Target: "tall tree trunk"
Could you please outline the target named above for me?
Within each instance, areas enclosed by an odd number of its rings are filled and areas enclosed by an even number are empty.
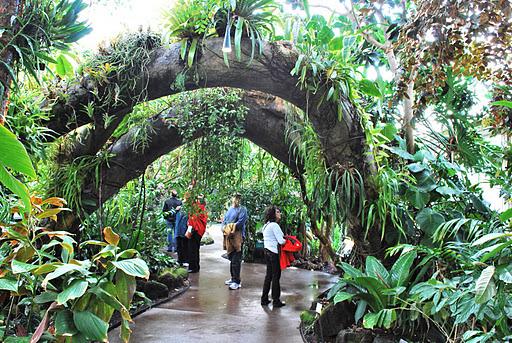
[[[415,145],[414,130],[412,124],[413,117],[414,99],[414,73],[415,72],[411,73],[411,78],[407,84],[406,92],[404,98],[404,103],[403,110],[404,108],[403,126],[405,139],[407,147],[407,151],[411,154],[415,154]]]
[[[9,43],[12,37],[13,21],[12,19],[16,16],[20,14],[23,5],[23,1],[19,0],[0,0],[0,29],[6,29],[0,36],[0,61],[4,62],[0,66],[0,126],[4,123],[9,103],[9,97],[12,80],[12,76],[9,68],[12,70],[17,57],[14,49],[9,46]]]

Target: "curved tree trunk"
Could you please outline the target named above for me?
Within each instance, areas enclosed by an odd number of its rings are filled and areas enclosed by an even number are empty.
[[[141,175],[149,165],[161,156],[166,154],[186,143],[177,128],[170,125],[166,118],[173,116],[172,108],[168,113],[158,115],[148,120],[149,125],[145,127],[148,135],[149,145],[144,148],[135,149],[133,145],[135,132],[139,129],[135,127],[127,133],[109,147],[108,150],[113,156],[102,169],[101,178],[101,189],[98,188],[93,180],[94,171],[91,171],[91,180],[83,189],[82,198],[87,205],[85,211],[89,213],[93,212],[103,203],[118,192],[127,182]],[[289,144],[285,141],[286,117],[286,109],[284,101],[276,97],[254,92],[245,92],[241,100],[241,104],[247,107],[248,111],[245,118],[243,137],[248,139],[269,153],[289,168],[295,176],[302,175],[303,167],[297,164],[298,159],[290,153]],[[66,214],[65,223],[66,227],[76,227],[79,223],[79,218],[75,213]],[[195,132],[192,138],[196,139],[205,134],[204,132]],[[192,113],[191,116],[201,116],[205,113]],[[185,105],[176,104],[176,109]]]
[[[279,97],[302,109],[308,116],[319,138],[328,167],[332,168],[341,174],[346,170],[357,169],[366,181],[365,188],[372,194],[371,186],[368,181],[371,174],[364,134],[357,111],[347,99],[342,99],[347,110],[342,118],[338,118],[337,105],[329,102],[319,105],[320,94],[309,94],[298,86],[298,79],[290,74],[296,63],[299,54],[289,42],[264,43],[262,55],[257,55],[249,64],[251,47],[249,40],[242,42],[242,62],[236,61],[232,55],[229,59],[229,69],[224,63],[222,52],[222,39],[209,39],[204,42],[193,69],[187,71],[184,63],[180,58],[180,44],[174,44],[167,48],[159,48],[152,53],[152,59],[147,67],[147,71],[138,81],[139,92],[146,85],[147,101],[182,91],[210,87],[226,87],[257,91]],[[160,118],[156,118],[152,124],[159,133],[153,137],[152,146],[144,153],[130,151],[130,134],[122,138],[111,147],[110,151],[116,154],[103,174],[101,193],[91,185],[83,191],[86,198],[105,201],[129,180],[137,176],[155,159],[183,143],[175,129],[165,127]],[[91,80],[84,79],[67,91],[66,102],[58,102],[53,108],[49,127],[61,135],[93,121],[83,110],[88,103],[99,101],[92,93]],[[93,155],[105,144],[116,125],[105,129],[91,127],[82,129],[82,142],[80,148],[86,149],[73,156],[79,156],[85,153]],[[123,105],[110,109],[110,115],[115,117],[114,124],[119,123],[125,114],[131,111],[137,100],[121,94],[125,101]],[[348,219],[350,226],[350,234],[357,240],[364,241],[361,225],[356,210]],[[183,89],[173,86],[178,75],[186,75]],[[269,142],[258,142],[259,136],[250,138],[257,144],[269,144]],[[379,243],[375,242],[369,250],[380,250]],[[259,114],[250,114],[248,120],[256,119]],[[165,144],[172,137],[173,148]],[[249,125],[247,135],[251,133]],[[101,88],[98,93],[103,94]]]
[[[321,141],[328,165],[333,167],[337,165],[341,167],[352,165],[362,171],[366,169],[364,154],[365,149],[364,134],[356,110],[348,100],[342,100],[351,111],[343,114],[343,118],[339,120],[335,104],[328,103],[318,106],[318,95],[308,94],[297,85],[298,79],[290,74],[298,58],[298,53],[289,42],[280,42],[264,43],[262,55],[257,55],[249,65],[251,46],[249,40],[242,43],[242,63],[231,57],[229,61],[229,69],[224,63],[221,50],[222,46],[222,38],[205,40],[199,59],[191,70],[185,71],[185,65],[180,58],[180,44],[174,44],[167,48],[160,48],[153,52],[152,60],[147,68],[147,73],[141,77],[138,83],[140,92],[146,84],[147,100],[154,99],[187,90],[211,87],[227,87],[258,91],[277,96],[297,106],[307,113]],[[91,80],[86,79],[67,90],[66,102],[59,101],[52,109],[52,115],[48,127],[60,135],[93,121],[84,111],[85,105],[98,101],[92,94]],[[127,99],[126,104],[112,109],[109,115],[120,116],[130,112],[135,104],[136,99]],[[186,72],[186,79],[183,91],[172,86],[177,76]],[[102,93],[101,88],[98,93]]]

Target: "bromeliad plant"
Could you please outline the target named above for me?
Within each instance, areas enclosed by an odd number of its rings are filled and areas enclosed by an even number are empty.
[[[331,290],[328,295],[336,303],[344,301],[351,301],[356,303],[355,322],[357,323],[362,319],[363,326],[370,329],[377,328],[391,329],[400,325],[401,312],[404,308],[402,298],[406,298],[410,288],[410,279],[413,274],[411,268],[417,255],[415,251],[403,253],[390,269],[386,269],[379,260],[371,256],[367,257],[364,271],[355,268],[346,263],[342,262],[342,268],[345,274]]]
[[[275,13],[278,8],[277,3],[273,0],[180,0],[164,17],[164,26],[168,33],[169,40],[181,43],[180,58],[187,63],[188,67],[192,67],[197,58],[201,40],[216,35],[224,38],[225,43],[223,48],[226,65],[227,63],[227,53],[231,51],[231,38],[234,38],[235,57],[241,61],[241,42],[243,37],[251,39],[251,57],[249,63],[253,58],[258,46],[258,51],[262,54],[263,39],[270,37],[274,34],[274,23],[279,22],[279,18]]]
[[[199,0],[179,0],[171,10],[164,15],[164,28],[168,31],[168,35],[170,39],[181,43],[180,56],[182,60],[186,61],[188,66],[192,67],[196,57],[196,53],[200,40],[207,37],[212,34],[213,17],[218,7],[217,1]]]
[[[99,251],[89,259],[75,260],[76,243],[69,233],[64,231],[52,231],[41,226],[46,220],[57,220],[56,215],[66,209],[64,200],[59,198],[43,199],[32,197],[33,212],[20,222],[2,224],[2,234],[0,244],[0,264],[2,277],[0,281],[0,300],[5,318],[1,336],[8,335],[26,336],[33,332],[31,342],[37,342],[52,338],[62,343],[72,338],[73,342],[107,341],[108,324],[114,312],[118,311],[122,317],[121,340],[128,342],[130,334],[129,323],[131,319],[129,312],[130,304],[135,291],[135,277],[149,278],[149,271],[145,262],[137,257],[137,250],[122,250],[117,246],[121,238],[108,227],[103,230],[104,241],[86,241],[79,246],[97,246]],[[39,313],[44,314],[39,322],[36,318]]]
[[[251,62],[256,51],[256,44],[261,55],[262,51],[264,38],[271,37],[274,33],[274,24],[280,21],[279,17],[274,13],[278,8],[277,3],[273,0],[230,0],[229,5],[222,8],[215,14],[215,28],[217,33],[220,37],[225,36],[225,42],[230,41],[232,35],[234,39],[235,56],[239,62],[241,59],[241,41],[242,37],[248,37],[251,41]]]

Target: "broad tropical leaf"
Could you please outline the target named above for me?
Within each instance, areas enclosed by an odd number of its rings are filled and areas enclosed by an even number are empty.
[[[29,156],[25,148],[15,135],[9,131],[6,127],[0,125],[0,165],[6,166],[16,172],[19,172],[32,178],[36,178],[36,174]]]
[[[87,311],[75,311],[73,314],[73,321],[76,327],[84,336],[90,340],[100,341],[103,342],[107,341],[107,336],[108,324],[92,313]]]
[[[133,258],[135,259],[130,259],[114,262],[111,263],[116,267],[120,269],[127,274],[132,276],[144,278],[149,279],[149,269],[145,261],[139,258]]]
[[[88,286],[88,282],[84,280],[81,280],[77,279],[73,281],[72,281],[70,285],[63,290],[57,297],[57,303],[60,305],[64,304],[69,300],[78,298],[82,296],[86,291]]]
[[[372,256],[368,256],[366,260],[366,264],[365,271],[366,274],[374,277],[380,280],[388,286],[389,286],[389,273],[379,260]]]
[[[409,251],[409,252],[402,254],[394,264],[391,269],[391,285],[394,287],[403,286],[405,282],[409,277],[411,270],[412,265],[417,255],[416,251]]]
[[[478,304],[482,304],[486,302],[492,298],[496,293],[496,288],[492,279],[495,272],[495,266],[489,266],[483,270],[479,278],[477,279],[475,287],[475,302]]]

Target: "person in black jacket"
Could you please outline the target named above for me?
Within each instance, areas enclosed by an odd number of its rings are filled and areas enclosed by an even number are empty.
[[[167,234],[168,245],[167,252],[176,252],[176,238],[175,231],[176,217],[176,213],[180,210],[182,205],[182,201],[178,199],[178,193],[174,188],[171,192],[171,197],[165,200],[163,208],[163,214],[167,224],[168,228],[168,236]]]

